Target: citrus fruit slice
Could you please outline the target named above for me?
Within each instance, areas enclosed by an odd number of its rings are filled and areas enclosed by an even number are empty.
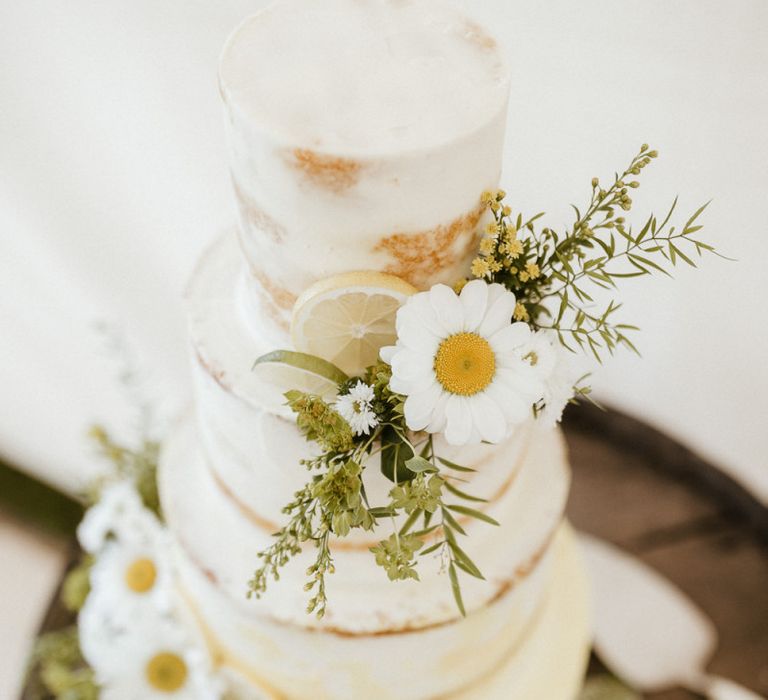
[[[291,329],[292,342],[297,350],[320,357],[332,363],[349,375],[359,375],[370,365],[376,362],[381,347],[394,343],[396,339],[395,322],[397,310],[409,296],[417,291],[414,287],[398,277],[381,272],[365,271],[339,274],[319,281],[304,292],[294,306]]]
[[[337,393],[338,385],[348,379],[347,375],[331,363],[318,357],[298,352],[278,350],[256,359],[253,369],[263,381],[273,385],[282,393],[289,390],[296,390],[323,397],[333,397]]]

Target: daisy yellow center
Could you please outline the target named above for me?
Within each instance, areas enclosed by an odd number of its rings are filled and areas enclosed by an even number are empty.
[[[158,691],[171,693],[177,691],[185,684],[188,673],[187,665],[182,658],[173,653],[164,652],[155,655],[149,661],[146,667],[146,674],[149,684]]]
[[[474,395],[486,388],[492,381],[496,367],[495,355],[488,341],[475,333],[462,332],[446,338],[439,346],[434,363],[434,369],[438,380],[445,390],[451,393],[466,396]]]
[[[157,576],[157,571],[154,562],[148,558],[141,558],[132,562],[125,572],[125,582],[129,589],[136,593],[145,593],[153,587]]]

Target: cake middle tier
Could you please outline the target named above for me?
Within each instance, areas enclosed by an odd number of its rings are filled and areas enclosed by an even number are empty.
[[[247,582],[260,564],[258,553],[272,544],[274,530],[284,522],[267,522],[246,503],[242,493],[227,488],[204,453],[192,420],[188,418],[164,446],[159,477],[164,514],[179,544],[233,601],[264,616],[304,627],[331,627],[346,633],[372,633],[426,627],[452,620],[459,616],[440,553],[419,558],[420,581],[389,582],[385,570],[377,565],[369,548],[392,533],[392,523],[385,519],[371,532],[359,531],[358,537],[330,538],[336,573],[327,578],[329,606],[322,623],[305,612],[308,595],[304,590],[307,569],[316,556],[311,543],[281,571],[280,582],[272,582],[263,599],[246,601]],[[536,433],[513,478],[496,498],[480,507],[501,524],[497,526],[463,516],[459,520],[468,535],[460,541],[485,576],[485,581],[462,575],[466,611],[471,612],[519,590],[528,591],[519,610],[530,610],[538,596],[537,578],[552,537],[562,519],[570,480],[563,440],[558,431]],[[285,463],[283,468],[306,478],[310,475],[299,465]],[[366,470],[364,481],[381,477],[373,470]],[[439,529],[427,537],[427,545],[441,536]],[[261,478],[263,490],[271,490],[270,480]]]

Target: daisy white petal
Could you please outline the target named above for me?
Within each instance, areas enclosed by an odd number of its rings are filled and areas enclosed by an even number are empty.
[[[382,361],[386,363],[391,365],[393,357],[398,350],[398,346],[385,346],[380,349],[379,356]]]
[[[464,320],[463,331],[476,331],[484,316],[487,305],[488,293],[488,285],[482,280],[474,280],[467,283],[462,290],[459,297],[464,311]]]
[[[525,347],[526,343],[529,343],[532,335],[530,327],[525,323],[518,322],[505,326],[493,334],[489,339],[489,341],[495,352],[500,355],[511,353],[518,349]]]
[[[507,422],[502,409],[487,393],[484,392],[474,397],[470,404],[474,424],[478,431],[482,440],[492,443],[499,443],[504,439],[507,428]]]
[[[430,421],[432,413],[442,392],[440,385],[434,381],[427,389],[414,393],[407,397],[404,406],[404,410],[406,423],[411,430],[422,430],[427,427]]]
[[[519,425],[531,417],[533,403],[511,391],[501,382],[492,385],[485,391],[496,403],[502,411],[509,426]]]
[[[442,327],[448,335],[460,332],[464,324],[464,311],[461,303],[458,297],[450,287],[442,284],[439,284],[432,287],[430,291],[430,301],[437,317]]]
[[[447,419],[446,418],[446,405],[451,395],[441,389],[441,392],[434,406],[429,424],[426,426],[426,430],[430,433],[441,433],[445,431]]]
[[[505,290],[502,294],[498,294],[495,300],[491,302],[489,297],[489,304],[485,315],[478,329],[479,334],[489,339],[495,333],[511,323],[512,318],[516,304],[515,295]]]
[[[471,436],[473,426],[472,421],[472,416],[469,404],[469,399],[465,397],[457,395],[453,395],[449,397],[446,406],[446,417],[447,423],[445,431],[445,439],[449,444],[457,446],[463,445],[468,443]]]
[[[419,352],[405,348],[392,357],[391,365],[393,370],[402,380],[417,383],[425,377],[430,377],[432,373],[433,359],[428,354]]]

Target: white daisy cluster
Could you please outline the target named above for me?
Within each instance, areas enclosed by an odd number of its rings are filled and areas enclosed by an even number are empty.
[[[144,507],[133,485],[126,480],[105,486],[100,500],[86,514],[78,529],[78,537],[83,548],[96,558],[90,574],[91,589],[78,620],[80,643],[83,654],[93,670],[103,700],[215,700],[222,697],[225,688],[213,670],[210,657],[204,643],[183,620],[175,605],[169,561],[170,556],[167,531],[153,513]]]
[[[379,421],[372,407],[375,396],[373,388],[362,381],[358,381],[348,392],[337,397],[333,408],[349,423],[354,435],[367,435],[378,425]]]
[[[512,321],[516,305],[515,295],[500,284],[489,284],[483,280],[473,280],[465,285],[460,294],[441,284],[410,297],[397,313],[397,344],[381,349],[381,358],[392,367],[391,390],[407,396],[404,407],[406,422],[410,429],[444,434],[450,444],[461,445],[485,441],[498,444],[509,435],[512,429],[532,417],[534,407],[541,409],[540,418],[554,425],[573,394],[573,377],[564,362],[559,342],[545,331],[534,332],[526,323]]]

